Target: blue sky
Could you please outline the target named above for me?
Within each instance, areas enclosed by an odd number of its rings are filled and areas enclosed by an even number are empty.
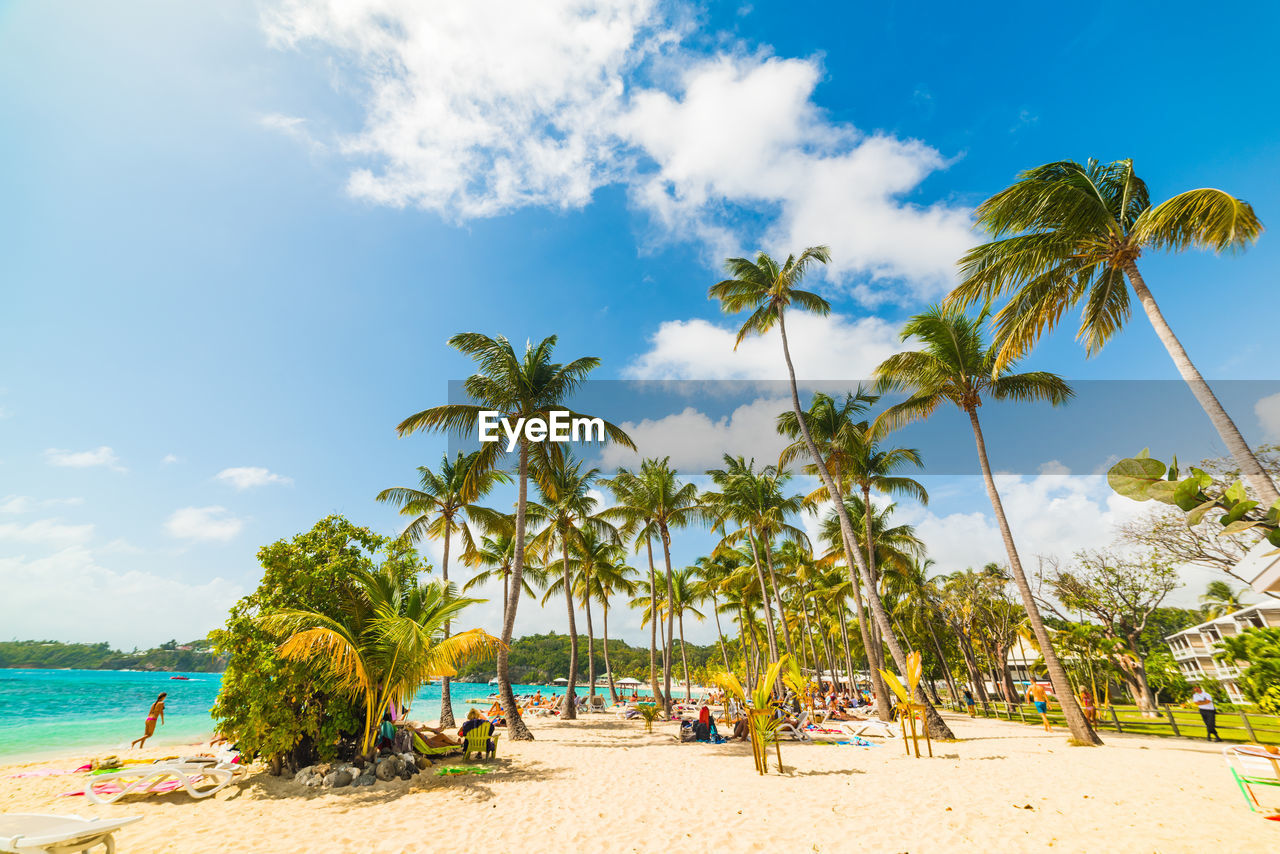
[[[969,246],[968,211],[1024,168],[1055,159],[1133,157],[1156,199],[1197,186],[1219,186],[1251,201],[1266,224],[1280,213],[1280,119],[1271,108],[1274,6],[1217,18],[1188,3],[1077,4],[1072,7],[918,5],[600,3],[589,17],[556,4],[236,3],[123,2],[105,5],[0,2],[0,294],[0,509],[0,585],[17,615],[6,634],[145,645],[206,631],[257,578],[256,549],[333,511],[391,533],[399,522],[371,496],[440,458],[443,439],[394,437],[400,418],[446,399],[447,383],[470,370],[443,342],[460,329],[506,335],[516,342],[558,333],[563,357],[601,356],[600,378],[776,379],[775,339],[735,356],[723,343],[729,324],[704,297],[726,252],[830,243],[835,257],[829,276],[815,280],[840,317],[808,328],[800,373],[815,381],[859,378],[886,353],[903,318],[946,291],[954,251]],[[1144,257],[1143,272],[1200,368],[1209,378],[1274,380],[1274,325],[1273,302],[1280,251],[1271,233],[1241,257]],[[1012,477],[1030,550],[1061,554],[1109,541],[1111,525],[1130,514],[1095,477]],[[1101,356],[1087,361],[1067,328],[1044,343],[1026,363],[1077,379],[1171,379],[1177,374],[1140,316]],[[946,566],[978,561],[995,546],[979,482],[939,478],[931,508],[904,508]],[[1250,438],[1278,437],[1280,415],[1237,410]],[[527,608],[518,631],[559,627],[560,611]],[[692,560],[709,541],[696,534],[677,544],[677,560]]]

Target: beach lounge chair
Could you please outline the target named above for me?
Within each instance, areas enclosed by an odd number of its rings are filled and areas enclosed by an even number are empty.
[[[1232,745],[1223,748],[1223,754],[1229,769],[1252,811],[1261,812],[1261,805],[1253,791],[1253,786],[1267,786],[1280,787],[1280,757],[1266,752],[1263,748],[1252,745]]]
[[[477,758],[481,757],[492,758],[496,755],[496,743],[499,733],[494,732],[492,725],[486,722],[467,733],[464,749],[464,760],[470,760],[472,753],[476,754]],[[493,743],[491,747],[490,743],[491,739]]]
[[[900,734],[898,727],[894,724],[874,719],[869,719],[864,721],[840,722],[838,726],[849,735],[866,737],[870,736],[894,739],[898,738]]]
[[[812,741],[811,737],[804,729],[808,722],[809,715],[808,712],[802,712],[794,725],[783,721],[776,731],[779,736],[785,734],[790,736],[793,740],[808,741]]]
[[[127,796],[169,792],[181,788],[193,798],[199,799],[209,797],[227,786],[243,771],[243,767],[235,767],[225,764],[209,765],[201,763],[160,762],[150,765],[138,765],[125,769],[104,774],[93,774],[88,779],[83,794],[96,804],[111,804]]]
[[[141,816],[118,818],[100,818],[86,819],[76,815],[65,816],[42,814],[0,814],[0,852],[16,854],[66,854],[83,851],[98,845],[105,845],[108,854],[115,851],[113,835],[115,831],[127,825],[141,820]]]
[[[602,713],[606,711],[606,702],[604,697],[600,695],[592,695],[589,699],[589,703],[588,710],[597,713]]]

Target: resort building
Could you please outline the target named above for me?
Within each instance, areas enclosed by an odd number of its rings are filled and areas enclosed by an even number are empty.
[[[1208,621],[1166,637],[1166,642],[1183,675],[1191,682],[1201,679],[1216,679],[1221,683],[1233,702],[1243,702],[1243,696],[1236,683],[1241,671],[1240,667],[1215,660],[1214,655],[1220,650],[1223,637],[1237,634],[1250,627],[1280,627],[1280,602],[1272,601],[1260,603]]]

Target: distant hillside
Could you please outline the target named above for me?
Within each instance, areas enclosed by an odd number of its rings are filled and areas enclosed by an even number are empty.
[[[119,670],[178,671],[185,672],[222,672],[225,668],[226,660],[211,651],[208,640],[201,639],[183,644],[171,641],[151,650],[126,652],[111,649],[108,643],[86,644],[51,641],[18,641],[0,642],[0,668]]]
[[[524,636],[513,641],[509,657],[510,673],[513,683],[542,684],[568,675],[570,641],[566,634],[553,633]],[[611,638],[609,642],[609,657],[615,679],[629,676],[648,682],[648,647],[631,647],[623,641]],[[722,670],[721,655],[716,645],[700,646],[689,644],[686,649],[691,676],[695,681],[705,678],[707,670]],[[496,674],[492,660],[465,665],[459,669],[459,681],[479,682],[487,681]],[[589,639],[583,633],[579,638],[578,684],[585,684],[588,672],[587,652]],[[603,644],[600,638],[595,639],[595,663],[597,676],[604,676]],[[683,665],[678,638],[674,647],[673,670],[676,680],[683,676]],[[657,664],[661,668],[661,652]]]

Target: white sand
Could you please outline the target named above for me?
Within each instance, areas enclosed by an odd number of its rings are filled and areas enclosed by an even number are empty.
[[[898,741],[872,748],[783,743],[784,775],[757,776],[746,745],[677,744],[672,723],[645,735],[642,724],[593,714],[578,722],[533,719],[535,742],[513,743],[503,738],[490,775],[440,778],[429,771],[409,781],[357,789],[305,790],[261,772],[208,800],[195,801],[180,791],[105,807],[57,794],[83,785],[82,775],[12,779],[19,766],[0,767],[0,812],[51,812],[146,817],[117,835],[120,852],[461,852],[465,854],[536,852],[903,852],[978,851],[1259,852],[1280,850],[1280,824],[1249,812],[1215,746],[1195,741],[1108,735],[1105,748],[1070,748],[1062,731],[1049,735],[1024,725],[947,716],[962,741],[935,745],[935,759],[909,759]],[[25,768],[66,766],[45,760]]]

